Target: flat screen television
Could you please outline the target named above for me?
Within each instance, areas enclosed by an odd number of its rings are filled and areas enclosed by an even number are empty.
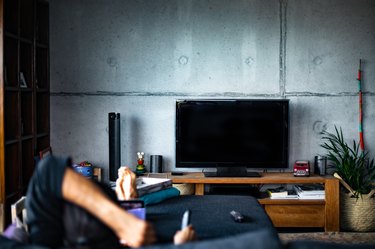
[[[205,100],[177,100],[176,105],[176,168],[217,168],[216,173],[206,169],[206,176],[259,176],[256,171],[267,169],[283,169],[288,168],[289,140],[289,100],[283,99],[268,99],[224,100],[209,99]]]

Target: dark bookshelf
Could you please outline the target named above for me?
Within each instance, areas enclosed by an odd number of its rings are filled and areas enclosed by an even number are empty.
[[[3,10],[2,14],[3,46],[2,50],[3,62],[3,78],[1,86],[3,90],[3,97],[2,95],[4,119],[3,123],[4,129],[4,144],[2,155],[1,179],[4,179],[4,187],[0,187],[0,205],[4,214],[0,227],[4,227],[10,223],[10,205],[23,196],[26,192],[29,181],[35,169],[35,159],[41,150],[50,146],[50,118],[49,65],[49,4],[47,0],[0,0]]]

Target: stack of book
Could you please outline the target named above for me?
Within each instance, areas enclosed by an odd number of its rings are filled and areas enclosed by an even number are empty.
[[[172,187],[172,181],[171,179],[167,179],[150,177],[139,177],[141,178],[137,178],[136,185],[137,190],[138,194],[140,197],[145,195],[151,193],[167,189]]]
[[[298,199],[298,195],[293,191],[288,191],[285,187],[281,186],[283,187],[274,188],[270,188],[266,190],[267,193],[271,200],[272,199]]]
[[[294,187],[298,195],[299,199],[323,199],[324,201],[325,197],[325,194],[324,185],[320,184],[305,184],[303,185],[295,185]]]

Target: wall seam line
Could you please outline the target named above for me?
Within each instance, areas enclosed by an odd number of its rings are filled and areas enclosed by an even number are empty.
[[[279,54],[279,80],[280,96],[284,98],[285,98],[286,76],[286,48],[287,32],[286,34],[287,28],[287,20],[286,16],[287,8],[287,0],[280,0],[279,3],[279,8],[280,14],[279,12],[280,24],[280,33]]]
[[[264,93],[254,94],[255,93],[249,94],[244,93],[228,92],[222,93],[222,92],[198,93],[171,92],[123,92],[101,91],[95,92],[51,92],[50,96],[64,97],[65,96],[111,96],[115,97],[128,96],[161,97],[192,97],[196,98],[209,97],[226,98],[233,97],[244,98],[255,97],[253,98],[259,97],[280,98],[279,93],[272,93],[268,94]],[[283,98],[292,97],[339,97],[358,96],[358,92],[342,92],[332,93],[310,92],[286,92],[285,90]],[[365,96],[375,96],[375,92],[363,92],[362,94]]]

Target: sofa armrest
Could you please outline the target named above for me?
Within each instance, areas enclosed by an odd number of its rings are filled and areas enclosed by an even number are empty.
[[[146,247],[143,249],[208,249],[213,249],[211,248],[220,249],[242,249],[246,248],[267,249],[282,249],[282,245],[277,235],[273,230],[265,229],[261,229],[261,230],[249,232],[221,238],[198,241],[196,241],[180,245],[175,245],[171,243],[167,244],[162,244],[151,246]]]

